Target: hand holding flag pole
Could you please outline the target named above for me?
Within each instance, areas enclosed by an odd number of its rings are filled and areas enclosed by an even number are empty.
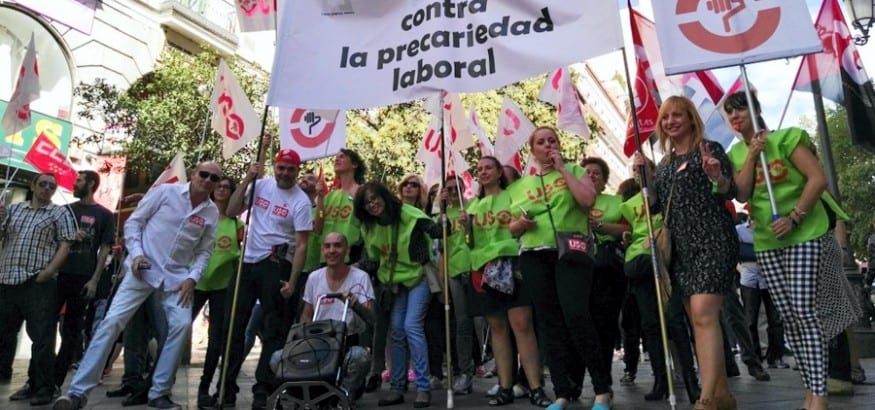
[[[744,90],[751,117],[751,121],[753,125],[755,138],[759,138],[760,127],[759,122],[756,117],[759,114],[755,112],[754,107],[753,98],[745,64],[741,64],[740,68],[744,84]],[[774,194],[767,161],[765,155],[765,151],[761,151],[760,158],[761,166],[769,197],[770,204],[772,212],[772,221],[777,221],[780,216],[778,213]]]

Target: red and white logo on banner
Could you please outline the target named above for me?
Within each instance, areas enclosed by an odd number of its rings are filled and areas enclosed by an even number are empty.
[[[40,172],[54,174],[58,185],[72,192],[78,173],[67,158],[51,140],[42,132],[34,142],[24,157],[24,161],[30,164]]]
[[[280,144],[282,149],[294,149],[300,156],[302,161],[327,157],[337,154],[345,145],[345,134],[346,116],[345,111],[331,110],[315,110],[300,108],[280,108]]]
[[[258,136],[260,123],[259,119],[251,103],[239,84],[236,78],[224,61],[220,60],[211,101],[211,105],[213,112],[212,127],[223,139],[223,158],[228,159],[247,144]]]
[[[241,32],[251,32],[272,30],[276,28],[277,12],[277,4],[276,0],[236,0],[239,28]]]
[[[100,176],[101,182],[94,196],[95,201],[108,209],[113,210],[117,208],[122,194],[126,165],[126,156],[98,156],[97,159],[98,166],[97,171]]]
[[[546,80],[539,95],[539,99],[545,102],[555,105],[557,108],[557,128],[564,130],[585,138],[589,138],[590,134],[589,129],[584,116],[576,86],[572,83],[571,72],[569,69],[559,68],[550,76]]]

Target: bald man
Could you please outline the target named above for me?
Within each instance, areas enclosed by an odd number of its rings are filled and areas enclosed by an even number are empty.
[[[198,165],[191,175],[189,184],[161,184],[148,192],[124,225],[125,239],[129,254],[124,263],[125,274],[105,318],[100,324],[71,383],[68,394],[56,399],[53,410],[73,410],[83,408],[87,402],[87,395],[97,384],[113,343],[137,309],[153,293],[164,310],[168,328],[168,334],[156,366],[151,388],[148,394],[150,408],[169,409],[180,407],[169,399],[172,385],[185,342],[191,330],[191,303],[194,288],[208,262],[214,245],[214,236],[219,217],[218,209],[209,197],[223,175],[220,167],[215,162],[205,162]]]

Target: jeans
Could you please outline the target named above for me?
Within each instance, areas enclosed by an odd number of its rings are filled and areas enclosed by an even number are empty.
[[[0,352],[3,356],[0,363],[11,365],[14,355],[16,340],[22,321],[26,322],[25,329],[33,343],[31,349],[31,358],[28,368],[28,376],[32,393],[42,390],[54,391],[54,387],[55,333],[57,321],[56,289],[56,280],[38,284],[33,277],[20,285],[0,285]]]
[[[473,376],[475,365],[473,358],[474,343],[474,330],[472,318],[468,316],[466,305],[466,283],[470,283],[470,277],[467,273],[459,276],[449,279],[450,294],[452,299],[452,310],[455,321],[455,344],[454,348],[459,369],[459,373]]]
[[[65,312],[60,330],[61,344],[55,362],[54,383],[59,386],[63,385],[64,380],[72,362],[82,353],[83,345],[82,333],[87,302],[82,295],[83,286],[90,280],[90,276],[60,272],[57,281],[57,302],[58,308],[66,304]]]
[[[132,274],[128,273],[124,277],[105,317],[92,340],[70,385],[69,394],[85,397],[96,385],[112,347],[124,327],[150,295],[162,306],[168,329],[166,340],[156,364],[151,388],[148,394],[149,400],[170,394],[183,348],[191,330],[191,308],[178,305],[179,293],[152,288],[147,282],[135,278]]]
[[[784,336],[783,323],[767,289],[760,289],[740,286],[741,295],[753,346],[756,352],[761,354],[758,325],[760,306],[764,305],[767,321],[768,347],[765,357],[768,362],[772,363],[783,358],[784,340]]]
[[[201,291],[195,290],[192,311],[193,320],[205,304],[209,301],[208,340],[202,376],[200,381],[199,390],[208,390],[216,370],[224,348],[222,341],[226,340],[225,336],[227,324],[225,322],[225,308],[226,289],[209,291]]]
[[[414,366],[415,380],[417,392],[430,392],[430,383],[428,377],[429,362],[424,327],[424,320],[431,295],[427,282],[424,277],[417,284],[409,288],[400,285],[393,305],[391,315],[392,330],[391,365],[391,385],[393,391],[403,393],[407,382],[406,377],[407,371],[407,350],[409,346]]]
[[[251,316],[248,322],[245,330],[244,343],[244,357],[247,357],[254,345],[257,338],[260,339],[264,322],[264,313],[260,303],[256,303],[251,312]]]

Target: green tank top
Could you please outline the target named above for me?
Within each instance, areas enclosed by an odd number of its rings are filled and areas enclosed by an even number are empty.
[[[401,210],[401,219],[397,231],[397,260],[395,264],[395,272],[391,283],[412,287],[418,283],[423,273],[423,266],[419,263],[411,260],[409,253],[410,239],[417,220],[422,219],[429,219],[427,215],[417,208],[404,204]],[[390,262],[389,258],[395,236],[395,230],[394,225],[385,225],[375,224],[370,227],[363,225],[361,233],[367,254],[370,259],[379,261],[379,267],[377,275],[381,283],[388,284],[390,275]],[[426,237],[418,240],[430,240]]]
[[[221,218],[217,225],[215,235],[215,245],[207,265],[200,279],[196,285],[195,289],[202,291],[209,291],[225,289],[228,285],[229,280],[237,268],[237,261],[240,255],[240,245],[238,241],[238,230],[243,228],[243,222],[236,218],[229,218]]]
[[[625,260],[628,262],[641,255],[651,255],[650,249],[649,234],[646,221],[647,215],[644,205],[644,201],[641,193],[639,193],[622,203],[621,208],[622,216],[630,223],[632,236],[631,243],[626,249]],[[662,214],[655,214],[652,221],[654,231],[662,226]]]
[[[564,179],[559,172],[555,170],[543,176],[543,188],[539,176],[525,176],[507,188],[512,198],[511,214],[518,219],[523,209],[535,223],[535,228],[524,233],[520,239],[523,249],[556,248],[554,232],[547,212],[546,203],[549,202],[556,231],[572,231],[586,234],[589,230],[587,211],[578,204],[569,190]],[[565,168],[576,178],[584,177],[586,169],[575,164],[566,164]]]
[[[621,209],[622,197],[617,195],[599,194],[596,198],[594,205],[590,210],[590,214],[595,220],[599,220],[603,223],[619,223],[622,218]],[[596,233],[596,238],[600,241],[616,241],[620,239],[609,234]]]
[[[758,252],[785,248],[818,238],[827,232],[829,223],[823,200],[817,202],[797,227],[791,230],[789,234],[778,240],[771,231],[772,212],[767,188],[759,161],[757,161],[755,183],[753,194],[749,201],[751,212],[751,217],[754,221],[754,249]],[[807,133],[800,128],[787,128],[772,132],[767,138],[764,150],[769,169],[776,205],[780,216],[789,215],[802,193],[806,180],[804,176],[794,165],[790,159],[791,154],[800,144],[811,149],[813,145]],[[741,169],[748,154],[748,147],[743,141],[732,146],[727,154],[735,169]],[[847,215],[834,203],[825,202],[839,215]]]
[[[509,226],[511,219],[510,207],[512,202],[509,192],[505,190],[498,194],[475,199],[468,203],[469,222],[472,226],[474,244],[474,248],[470,250],[471,265],[474,270],[481,270],[485,264],[493,260],[504,257],[511,257],[519,255],[519,243],[510,233]]]
[[[332,232],[338,232],[345,235],[350,245],[360,244],[361,240],[361,222],[353,215],[353,198],[347,192],[340,190],[334,190],[325,196],[323,200],[324,219],[322,232],[320,236],[320,244],[324,240],[324,236]],[[324,258],[320,256],[320,261],[324,262]],[[347,255],[347,262],[349,262]]]

